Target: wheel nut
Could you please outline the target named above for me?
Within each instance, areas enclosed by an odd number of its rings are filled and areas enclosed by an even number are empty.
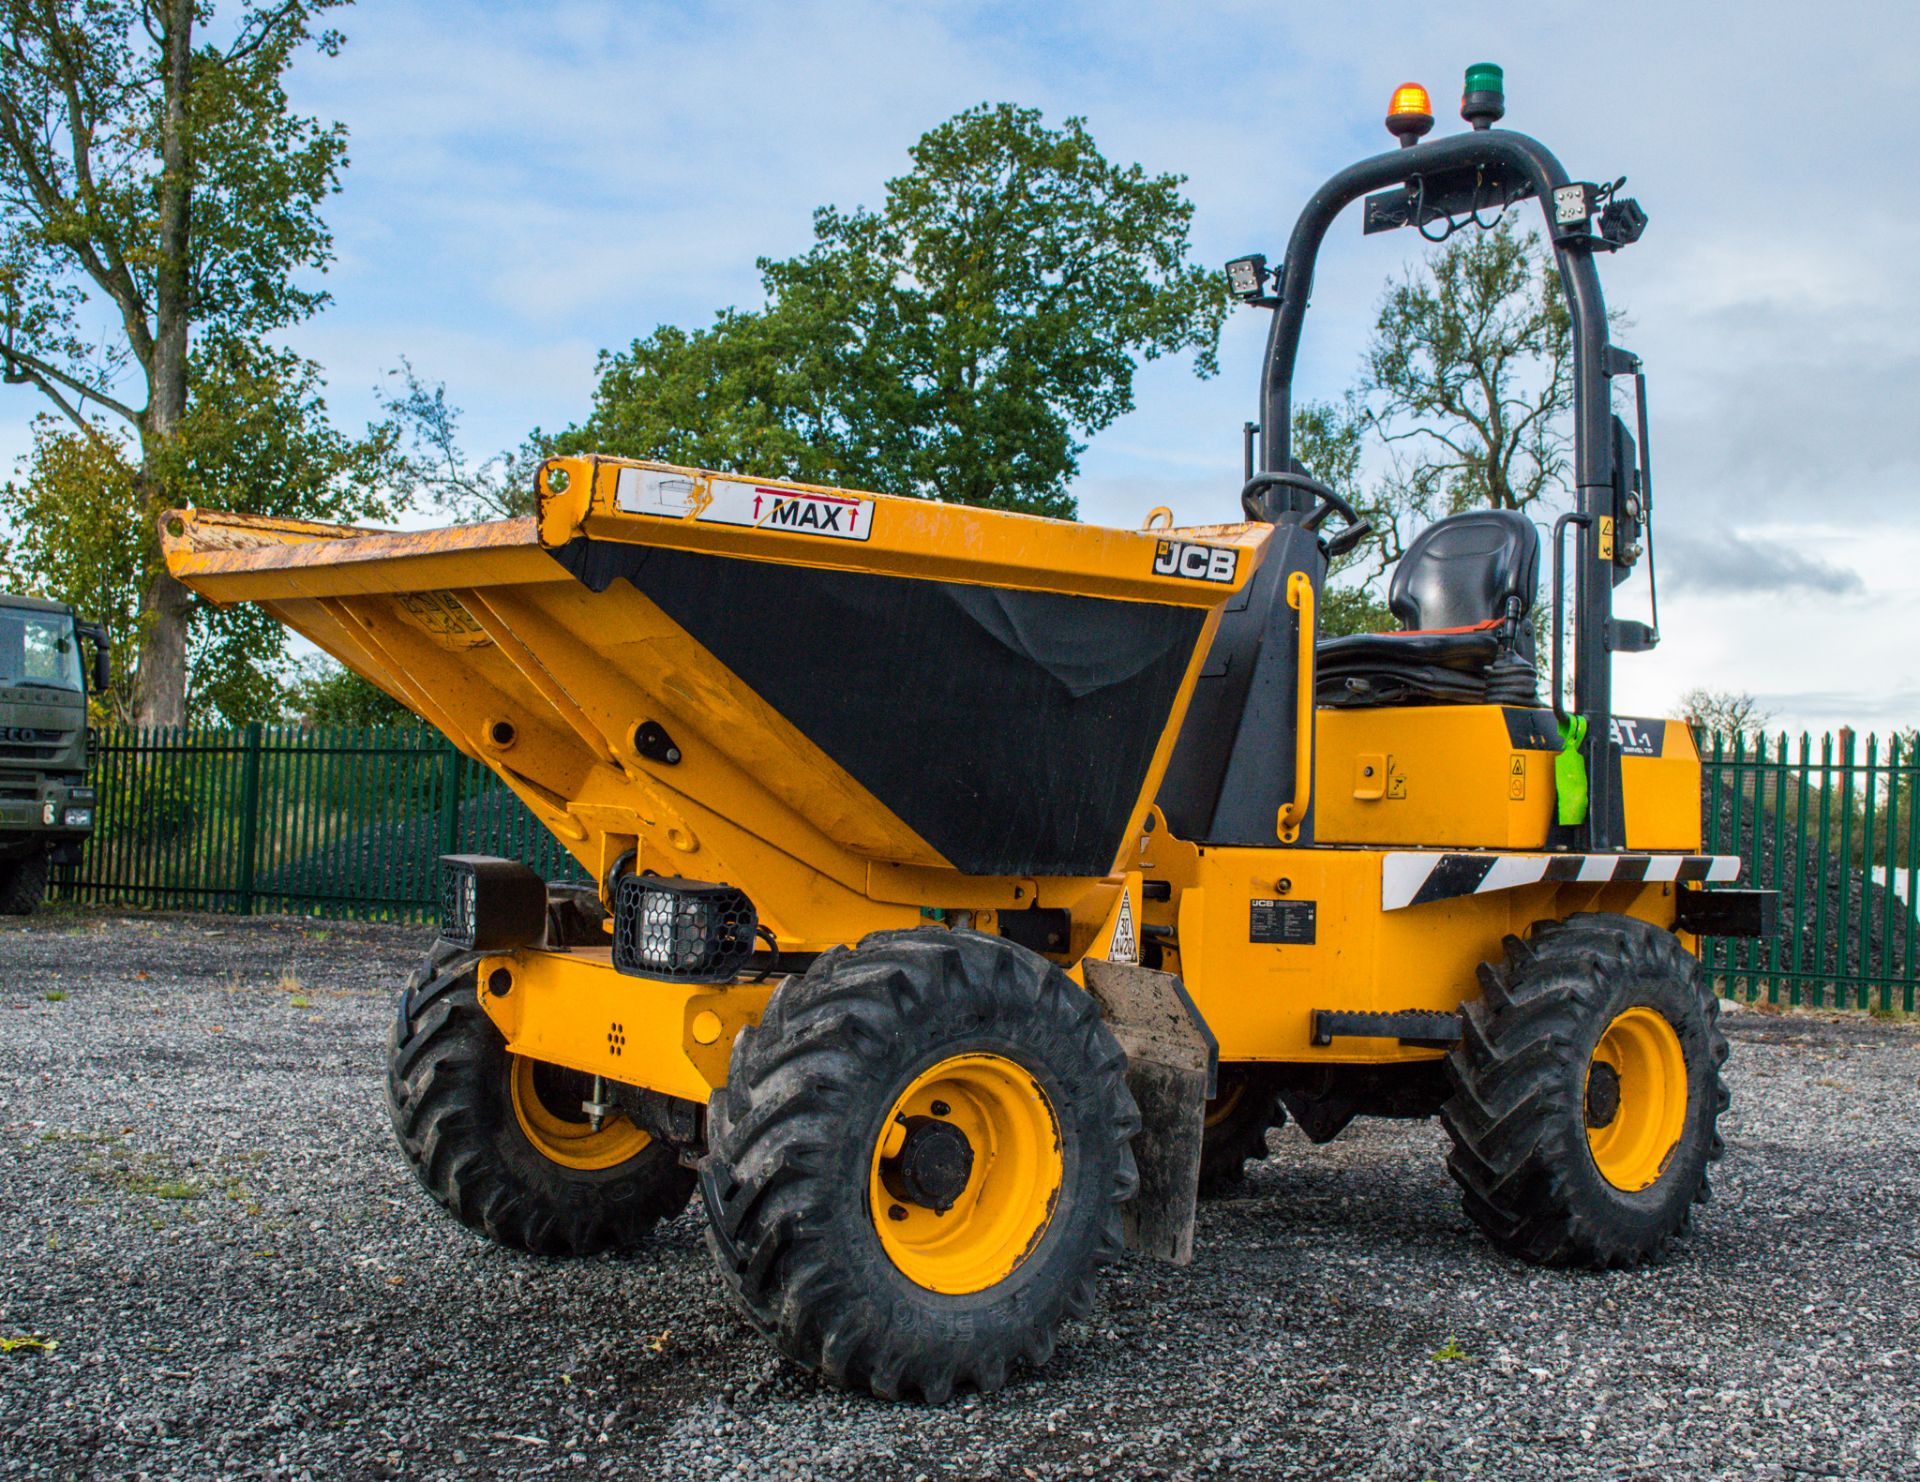
[[[930,1110],[934,1116],[943,1117],[950,1115],[951,1108],[945,1101],[935,1100],[931,1103]]]
[[[894,1221],[904,1221],[907,1217],[907,1211],[901,1206],[896,1204],[889,1207],[889,1218]]]

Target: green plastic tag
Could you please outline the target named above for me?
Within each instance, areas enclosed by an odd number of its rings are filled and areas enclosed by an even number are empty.
[[[1554,766],[1558,822],[1564,826],[1578,825],[1586,820],[1589,803],[1588,778],[1584,759],[1579,749],[1587,733],[1588,723],[1586,716],[1573,715],[1559,725],[1563,748],[1556,757]]]

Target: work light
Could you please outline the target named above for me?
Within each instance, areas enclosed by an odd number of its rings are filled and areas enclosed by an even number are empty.
[[[1267,278],[1267,261],[1264,255],[1256,253],[1231,260],[1226,265],[1230,288],[1236,297],[1250,303],[1259,300],[1263,295]]]
[[[671,877],[631,874],[620,879],[615,895],[613,965],[627,975],[676,981],[717,982],[731,980],[753,955],[759,925],[752,901],[739,888]]]
[[[481,951],[505,951],[536,943],[546,935],[546,884],[535,871],[516,861],[477,855],[442,855],[440,936],[454,946]]]

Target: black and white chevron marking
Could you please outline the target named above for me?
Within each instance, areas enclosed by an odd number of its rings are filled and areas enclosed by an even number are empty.
[[[1535,854],[1392,852],[1383,855],[1382,909],[1395,910],[1439,900],[1503,890],[1544,882],[1727,882],[1739,878],[1739,856],[1663,854]]]

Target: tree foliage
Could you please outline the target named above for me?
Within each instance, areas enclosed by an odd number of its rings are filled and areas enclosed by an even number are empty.
[[[1680,712],[1690,726],[1709,735],[1720,735],[1730,740],[1737,736],[1756,736],[1763,732],[1771,719],[1771,713],[1749,693],[1693,687],[1679,697]]]
[[[619,352],[603,352],[591,416],[555,440],[561,450],[599,451],[1061,516],[1075,512],[1068,487],[1087,439],[1132,408],[1136,361],[1192,351],[1198,373],[1210,376],[1228,299],[1223,276],[1187,262],[1191,204],[1181,195],[1182,178],[1107,161],[1079,118],[1050,130],[1036,111],[1005,104],[975,107],[926,133],[911,149],[912,171],[889,182],[879,210],[817,210],[812,250],[793,259],[759,261],[767,302],[760,310],[725,309],[704,329],[663,326]]]
[[[552,441],[536,428],[517,449],[474,463],[462,449],[459,428],[462,411],[448,400],[444,383],[426,383],[404,358],[399,370],[389,373],[400,385],[381,396],[391,426],[402,432],[392,471],[396,488],[410,499],[438,507],[460,522],[479,522],[532,514],[535,509],[534,480],[541,462],[550,454]]]
[[[1357,453],[1366,436],[1378,436],[1389,454],[1388,467],[1357,502],[1377,530],[1372,558],[1376,572],[1398,559],[1411,535],[1434,519],[1475,507],[1527,510],[1567,491],[1573,387],[1571,321],[1556,266],[1534,230],[1520,231],[1505,217],[1492,229],[1458,233],[1387,287],[1368,346],[1360,385],[1344,404],[1329,410],[1328,439]]]
[[[119,440],[84,435],[46,415],[36,420],[32,452],[21,475],[0,486],[0,514],[13,531],[9,562],[0,564],[0,586],[66,602],[84,618],[104,623],[113,641],[110,688],[93,696],[96,721],[126,725],[133,720],[133,666],[141,600],[147,584],[147,534],[140,524],[145,505],[135,486],[136,469]]]
[[[275,447],[258,394],[277,387],[312,390],[314,370],[266,347],[265,337],[312,314],[326,298],[302,276],[327,264],[332,243],[319,210],[345,163],[345,129],[293,112],[283,84],[287,68],[309,43],[327,55],[339,49],[339,34],[314,28],[342,0],[242,0],[222,17],[208,0],[0,0],[0,290],[7,316],[0,358],[7,381],[32,386],[103,459],[129,461],[143,555],[134,706],[142,721],[176,722],[186,715],[188,651],[206,652],[189,595],[164,572],[152,534],[156,514],[205,488],[251,487],[275,513],[314,513],[302,500],[318,488],[343,509],[336,472],[325,464],[271,487],[256,476],[312,449],[297,436]],[[228,387],[196,397],[195,377],[213,367],[231,373]],[[224,449],[255,463],[217,470]],[[312,431],[299,404],[293,416],[301,437]],[[75,570],[92,557],[72,552]]]
[[[354,439],[332,426],[316,366],[293,353],[217,331],[195,352],[191,396],[179,434],[149,458],[144,473],[160,480],[183,502],[242,513],[275,514],[292,507],[307,517],[329,521],[389,513],[397,431],[383,424]],[[0,489],[0,518],[13,530],[15,580],[107,624],[114,643],[114,682],[108,696],[110,717],[126,724],[138,718],[135,666],[154,614],[146,601],[159,562],[152,503],[142,485],[143,470],[129,440],[97,427],[88,434],[43,417],[22,473]],[[190,627],[184,714],[191,719],[240,723],[279,715],[285,674],[286,631],[262,609],[244,603],[227,608],[197,607]]]

